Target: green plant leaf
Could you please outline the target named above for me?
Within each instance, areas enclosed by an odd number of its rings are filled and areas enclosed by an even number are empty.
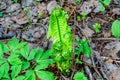
[[[27,42],[23,42],[19,43],[16,47],[16,49],[20,49],[27,45]]]
[[[20,49],[21,54],[26,60],[28,58],[29,48],[28,44],[27,46],[26,44],[24,47]]]
[[[9,79],[10,78],[8,74],[9,68],[9,64],[6,62],[0,66],[0,80],[1,78],[5,78]]]
[[[11,66],[11,70],[12,70],[11,76],[13,79],[20,73],[21,69],[21,65],[17,65],[15,66]]]
[[[36,80],[36,78],[33,70],[28,70],[25,75],[25,79],[23,80]]]
[[[52,55],[51,50],[48,50],[44,53],[43,54],[40,59],[44,59],[48,58]]]
[[[95,23],[93,26],[94,29],[96,33],[99,33],[100,31],[101,25],[99,23]]]
[[[113,34],[116,38],[120,38],[120,21],[119,20],[115,20],[112,24],[112,29],[111,27],[112,31],[112,36]]]
[[[41,79],[39,80],[55,80],[55,77],[54,79],[53,73],[46,71],[36,71],[37,76]]]
[[[85,41],[83,45],[83,53],[88,57],[90,57],[91,53],[91,49],[88,45],[87,41]]]
[[[24,80],[25,76],[19,76],[13,79],[14,80]]]
[[[51,59],[46,59],[48,60],[39,60],[37,63],[39,64],[35,67],[35,71],[36,69],[38,72],[38,70],[47,68],[49,65],[54,63],[55,62]]]
[[[16,48],[17,44],[18,46],[19,40],[16,38],[12,38],[12,39],[8,41],[8,45],[11,50],[17,49]]]
[[[30,52],[28,57],[27,60],[32,60],[34,57],[37,51],[36,49],[32,49],[31,52]]]
[[[82,64],[82,60],[81,62],[77,57],[75,60],[75,63],[80,64]]]
[[[24,62],[26,61],[22,62],[22,70],[24,70],[30,67],[30,62]]]
[[[3,12],[0,11],[0,17],[3,17]]]
[[[21,59],[18,58],[18,55],[11,55],[13,56],[9,56],[8,59],[9,63],[14,66],[17,65],[21,65],[22,63]]]
[[[111,0],[104,0],[103,3],[106,7],[107,6],[110,4]]]
[[[75,73],[75,74],[73,78],[73,80],[88,80],[86,76],[85,76],[83,72],[79,72]]]
[[[105,11],[105,7],[103,6],[101,6],[100,9],[100,11],[103,11],[101,12]]]
[[[2,54],[8,52],[9,52],[9,47],[8,49],[7,45],[2,42],[0,42],[0,54]]]
[[[91,51],[91,49],[88,44],[88,40],[85,40],[79,39],[75,41],[75,44],[79,45],[78,46],[78,48],[76,48],[76,52],[78,52],[75,54],[80,55],[80,51],[81,52],[87,56],[88,57],[90,57],[92,49]]]
[[[35,59],[34,57],[35,61],[39,60],[42,55],[43,51],[43,49],[39,49],[35,55]]]
[[[0,58],[0,65],[1,65],[6,62],[6,59],[2,58]]]

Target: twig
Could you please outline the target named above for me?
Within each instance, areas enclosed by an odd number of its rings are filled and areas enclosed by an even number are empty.
[[[106,80],[110,80],[104,72],[102,68],[100,70],[103,75],[103,76]]]
[[[91,60],[94,67],[93,67],[97,74],[102,78],[101,74],[100,74],[95,65],[93,58],[93,56],[91,56]]]
[[[68,20],[66,21],[69,22],[69,20],[70,20],[73,13],[77,14],[76,13],[76,7],[74,7],[74,8],[69,16]]]
[[[88,76],[89,76],[89,80],[93,80],[93,77],[90,70],[88,66],[85,66],[85,70]]]
[[[73,44],[72,47],[73,45],[72,56],[72,64],[73,72],[71,78],[71,80],[72,80],[73,74],[74,76],[75,64],[75,58],[74,49],[75,47],[74,42]],[[75,37],[76,29],[76,11],[74,11],[74,22],[73,35],[73,42],[75,41]]]
[[[120,39],[114,38],[92,38],[92,40],[101,40],[99,41],[104,40],[110,40],[115,41],[116,40],[120,40]]]

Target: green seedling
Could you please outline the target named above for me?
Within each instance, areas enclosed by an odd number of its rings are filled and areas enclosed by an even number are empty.
[[[5,44],[2,42],[0,42],[0,80],[38,80],[36,79],[45,80],[55,80],[54,75],[53,77],[53,73],[50,72],[45,70],[50,65],[54,63],[53,59],[50,58],[51,54],[52,55],[50,50],[48,50],[44,52],[43,51],[42,49],[37,50],[35,49],[30,50],[29,47],[26,42],[19,42],[19,40],[15,38],[14,38],[7,42],[9,43]]]
[[[28,24],[31,25],[32,25],[32,23],[30,17],[30,11],[28,7],[25,7],[24,10],[27,14],[28,19],[27,20]]]
[[[111,27],[112,35],[113,35],[117,38],[120,38],[120,21],[119,20],[115,20],[112,24],[112,29]]]
[[[104,12],[105,11],[105,7],[103,6],[101,6],[100,9],[100,11]]]
[[[50,16],[50,22],[47,35],[47,38],[50,38],[50,36],[53,40],[53,45],[52,47],[54,59],[58,67],[64,75],[68,75],[70,72],[71,64],[72,54],[71,56],[72,50],[72,34],[70,26],[68,26],[66,19],[66,11],[65,11],[60,8],[57,8],[53,10]]]
[[[96,33],[99,33],[100,31],[101,25],[99,23],[95,23],[93,26],[94,29]]]
[[[0,12],[0,17],[3,17],[3,12]]]
[[[76,65],[77,64],[82,64],[83,62],[77,58],[75,60]]]
[[[42,0],[35,0],[36,3],[40,2]]]
[[[102,4],[106,6],[110,5],[111,0],[99,0]]]
[[[40,18],[44,15],[40,13],[39,12],[37,17]]]
[[[80,0],[75,0],[76,3],[80,3],[82,1]]]
[[[82,13],[81,15],[83,20],[85,20],[87,18],[87,14],[86,13]]]
[[[88,80],[83,71],[79,72],[76,72],[73,78],[73,80]]]
[[[88,57],[90,57],[91,53],[91,49],[88,44],[89,40],[87,39],[88,40],[83,40],[79,38],[79,39],[75,41],[75,44],[79,47],[75,48],[75,55],[79,56],[81,53],[82,53]]]
[[[105,11],[105,7],[110,5],[111,0],[99,0],[99,3],[100,1],[103,5],[104,6],[100,7],[100,11]]]
[[[20,1],[21,0],[11,0],[16,3]]]
[[[77,21],[80,21],[81,17],[80,19],[80,16],[77,16]]]

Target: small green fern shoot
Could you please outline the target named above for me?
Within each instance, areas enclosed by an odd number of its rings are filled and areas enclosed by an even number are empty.
[[[54,55],[53,53],[54,57],[54,61],[55,60],[58,67],[63,73],[64,74],[69,73],[69,70],[71,66],[71,62],[72,56],[71,57],[72,49],[72,33],[70,28],[67,23],[65,15],[66,15],[66,12],[60,8],[57,8],[53,10],[50,17],[50,21],[47,35],[47,38],[50,38],[50,36],[53,40],[53,44],[52,48]]]

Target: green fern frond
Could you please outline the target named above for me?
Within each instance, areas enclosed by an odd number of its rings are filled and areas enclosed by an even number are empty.
[[[53,39],[53,44],[52,48],[54,53],[54,58],[56,62],[58,67],[63,73],[65,72],[69,72],[71,60],[72,59],[71,55],[72,51],[72,34],[70,26],[68,26],[66,19],[66,12],[60,8],[57,8],[53,10],[50,17],[50,21],[47,35],[47,38],[51,38],[50,37]]]
[[[59,42],[64,43],[65,43],[68,48],[69,46],[69,50],[72,50],[72,35],[71,30],[67,23],[65,16],[66,12],[65,14],[65,10],[64,12],[61,8],[56,8],[58,9],[54,9],[51,14],[50,18],[50,22],[48,31],[47,38],[48,38],[52,37],[53,41],[53,43]]]

